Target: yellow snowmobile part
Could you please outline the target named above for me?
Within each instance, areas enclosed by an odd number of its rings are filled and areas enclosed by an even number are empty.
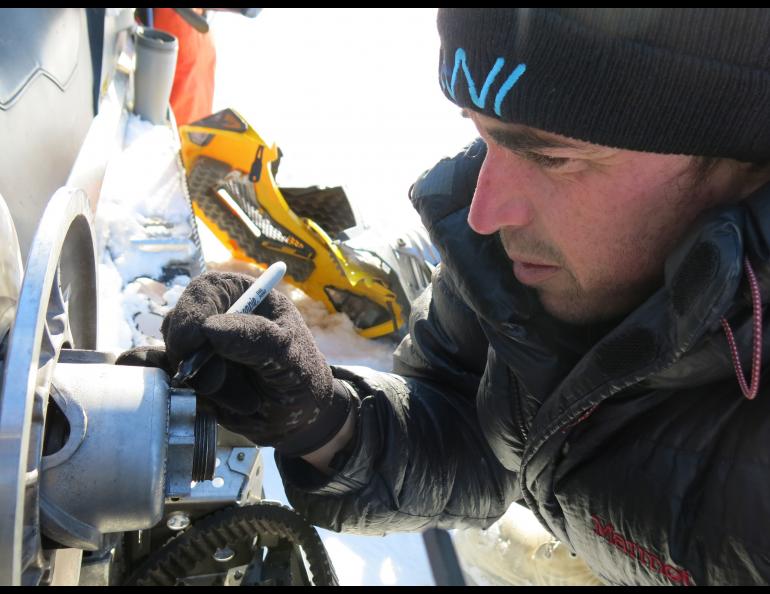
[[[374,338],[397,332],[404,322],[403,310],[389,284],[387,274],[357,257],[354,251],[335,241],[312,219],[298,216],[288,205],[275,181],[271,164],[280,158],[277,145],[268,146],[253,128],[235,110],[227,109],[194,123],[180,127],[182,159],[188,176],[188,184],[195,213],[237,259],[265,267],[280,259],[287,263],[286,280],[326,306],[329,311],[346,313],[362,337]]]

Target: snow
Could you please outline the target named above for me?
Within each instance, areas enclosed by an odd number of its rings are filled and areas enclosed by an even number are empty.
[[[594,576],[581,559],[571,555],[567,547],[552,537],[539,523],[533,514],[521,505],[513,503],[502,518],[486,530],[461,530],[454,533],[454,543],[459,557],[466,571],[466,580],[471,584],[497,586],[515,585],[522,586],[542,585],[557,586],[580,585],[601,585],[600,581]]]
[[[195,247],[191,242],[177,244],[145,243],[161,240],[170,236],[189,235],[191,230],[186,206],[180,185],[180,173],[177,167],[178,143],[170,129],[163,126],[154,126],[132,115],[129,120],[123,152],[111,161],[106,172],[99,204],[101,224],[97,230],[100,252],[106,247],[124,280],[128,282],[141,275],[159,276],[163,265],[173,258],[191,254]],[[139,244],[143,249],[132,249]],[[147,172],[148,167],[152,167],[152,173]]]
[[[107,167],[100,195],[95,223],[98,253],[101,257],[99,264],[100,301],[97,343],[100,350],[119,353],[133,346],[156,345],[162,344],[158,322],[171,306],[162,295],[152,294],[153,278],[160,277],[164,266],[175,259],[187,259],[195,252],[193,241],[175,241],[175,237],[188,237],[191,232],[191,224],[185,196],[182,192],[178,158],[179,141],[166,126],[155,126],[131,114],[127,120],[123,150],[111,159]],[[142,327],[158,326],[152,333],[140,333],[131,322],[137,315],[146,321],[157,317],[153,323],[144,323]],[[189,281],[187,277],[173,278],[172,285],[179,293]],[[115,316],[119,310],[124,316]]]

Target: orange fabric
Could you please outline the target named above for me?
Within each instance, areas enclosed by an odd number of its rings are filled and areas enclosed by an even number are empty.
[[[178,125],[193,122],[211,114],[213,105],[216,59],[216,53],[211,33],[203,34],[195,30],[171,8],[153,8],[154,27],[172,34],[178,39],[179,46],[176,71],[170,98],[170,102]]]

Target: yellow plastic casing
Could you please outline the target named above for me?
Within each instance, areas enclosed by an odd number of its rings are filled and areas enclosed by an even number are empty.
[[[404,322],[402,310],[393,291],[388,288],[385,278],[374,275],[347,258],[324,230],[311,219],[300,217],[291,210],[275,182],[270,164],[280,157],[276,144],[268,146],[254,129],[235,110],[229,109],[214,116],[225,115],[223,127],[207,126],[205,120],[180,127],[182,161],[189,176],[198,158],[207,157],[227,164],[233,169],[249,175],[259,163],[256,157],[261,149],[261,170],[253,184],[259,204],[273,220],[288,230],[314,251],[313,269],[308,277],[300,281],[287,273],[286,279],[311,297],[323,303],[330,312],[338,311],[323,288],[330,286],[364,297],[381,306],[390,314],[390,320],[368,328],[356,328],[358,333],[367,338],[376,338],[396,332]],[[268,263],[258,261],[248,255],[236,241],[201,209],[193,196],[193,211],[230,251],[234,258],[266,267]],[[194,141],[206,137],[206,142]]]

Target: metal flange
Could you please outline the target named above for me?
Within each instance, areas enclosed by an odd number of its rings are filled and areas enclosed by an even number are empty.
[[[0,583],[11,585],[38,583],[43,570],[38,515],[40,469],[43,435],[53,370],[62,348],[96,349],[97,296],[95,246],[91,210],[84,191],[64,187],[55,193],[43,214],[30,249],[13,327],[9,336],[0,401],[0,464],[4,470],[0,477]]]

